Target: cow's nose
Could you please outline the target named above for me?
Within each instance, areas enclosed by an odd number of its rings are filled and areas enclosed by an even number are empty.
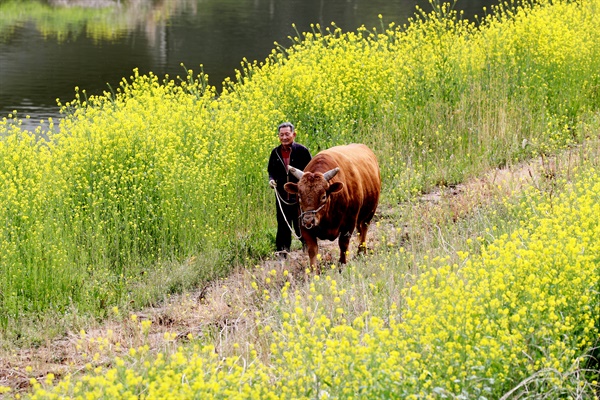
[[[308,229],[312,228],[314,224],[314,218],[312,217],[304,217],[302,223],[303,221],[303,225]]]

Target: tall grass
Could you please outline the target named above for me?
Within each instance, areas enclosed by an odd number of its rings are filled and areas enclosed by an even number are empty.
[[[485,170],[580,142],[583,129],[599,107],[600,38],[598,1],[568,2],[539,2],[501,6],[476,26],[440,5],[432,15],[419,14],[406,26],[387,25],[345,33],[336,27],[319,27],[294,39],[289,47],[278,46],[264,62],[244,62],[234,81],[228,80],[222,93],[217,94],[204,75],[187,71],[184,77],[173,79],[135,73],[114,92],[88,98],[78,91],[74,100],[64,104],[65,119],[42,141],[20,129],[18,119],[4,119],[0,126],[0,162],[3,180],[0,184],[0,328],[7,339],[23,337],[24,322],[49,311],[61,316],[71,313],[103,317],[111,305],[144,304],[227,272],[231,265],[266,256],[272,248],[274,198],[265,183],[267,153],[277,142],[273,129],[282,120],[296,121],[300,140],[314,152],[336,144],[364,141],[376,151],[381,165],[385,204],[395,204],[439,184],[450,185]]]

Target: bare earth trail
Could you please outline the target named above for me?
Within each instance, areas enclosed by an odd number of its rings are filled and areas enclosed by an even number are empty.
[[[293,286],[300,287],[304,284],[308,258],[300,249],[291,252],[286,260],[266,260],[254,267],[239,268],[226,278],[190,293],[170,297],[161,307],[148,308],[130,315],[117,315],[85,332],[74,332],[39,347],[20,349],[0,354],[0,386],[10,386],[14,394],[29,388],[31,378],[43,379],[51,372],[57,379],[66,374],[110,365],[115,356],[125,355],[129,349],[147,345],[150,353],[176,349],[178,345],[192,337],[206,337],[214,342],[217,353],[221,352],[225,346],[235,342],[235,337],[246,338],[255,327],[254,313],[261,310],[261,299],[266,290],[283,286],[283,275]],[[579,157],[580,148],[549,159],[540,159],[512,167],[492,170],[483,176],[450,188],[441,188],[424,195],[412,204],[398,207],[418,207],[424,219],[419,223],[434,223],[439,216],[457,222],[475,208],[498,201],[529,186],[536,187],[559,173],[566,174],[572,163],[572,157]],[[410,226],[396,226],[399,222],[391,219],[390,215],[399,211],[380,206],[370,229],[367,243],[370,248],[377,248],[377,241],[384,236],[388,239],[400,241],[410,237]],[[339,251],[336,242],[319,241],[321,260],[329,266],[337,261]],[[356,250],[356,238],[352,239],[350,251],[352,256]],[[272,281],[272,288],[260,287],[260,282]],[[144,330],[141,321],[149,321]]]

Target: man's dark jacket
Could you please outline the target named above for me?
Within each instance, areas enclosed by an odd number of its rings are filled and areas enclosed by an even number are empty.
[[[283,200],[289,203],[296,203],[296,195],[287,193],[284,189],[285,183],[290,182],[298,183],[298,179],[287,171],[281,153],[282,146],[280,145],[273,149],[270,156],[268,166],[268,171],[269,179],[275,180],[277,184],[277,190]],[[291,148],[290,160],[289,165],[301,170],[303,170],[312,158],[308,149],[299,143],[293,142]]]

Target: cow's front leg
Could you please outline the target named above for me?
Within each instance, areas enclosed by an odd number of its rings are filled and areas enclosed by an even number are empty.
[[[318,274],[320,272],[318,268],[317,263],[318,246],[317,239],[312,237],[308,235],[303,235],[308,252],[310,267],[316,270]]]
[[[340,250],[340,256],[339,263],[342,264],[346,264],[349,244],[350,243],[351,233],[349,233],[351,232],[341,233],[338,239],[339,246]]]

